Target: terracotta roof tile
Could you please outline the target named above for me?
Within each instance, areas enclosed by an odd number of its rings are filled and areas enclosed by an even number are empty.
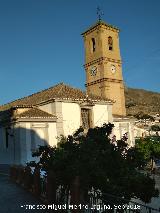
[[[63,83],[60,83],[56,85],[47,89],[41,91],[33,94],[29,96],[19,99],[4,105],[0,106],[0,111],[3,111],[9,109],[9,108],[19,106],[19,105],[24,106],[32,106],[40,104],[40,103],[54,99],[64,99],[79,100],[83,99],[83,100],[87,98],[86,93],[86,92],[76,88],[74,88]],[[94,100],[101,101],[99,100],[110,101],[112,100],[106,99],[102,99],[101,97],[93,95],[89,95],[88,98]]]
[[[55,118],[57,117],[53,115],[41,110],[37,108],[32,108],[28,110],[17,115],[16,117],[21,118]]]

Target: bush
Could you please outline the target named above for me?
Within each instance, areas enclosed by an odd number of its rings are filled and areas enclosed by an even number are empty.
[[[156,125],[152,125],[151,128],[151,130],[156,132],[160,131],[160,126]]]

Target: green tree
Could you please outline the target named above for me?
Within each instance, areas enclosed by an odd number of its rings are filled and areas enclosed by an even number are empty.
[[[143,166],[144,165],[148,165],[147,164],[151,159],[152,157],[157,158],[159,158],[160,160],[160,137],[156,136],[150,136],[152,137],[141,138],[136,140],[136,144],[135,149],[137,150],[136,154],[141,156],[141,160],[145,161],[144,162]]]
[[[47,171],[52,170],[55,172],[57,180],[57,185],[61,184],[66,188],[70,186],[76,176],[80,176],[81,189],[86,195],[92,187],[96,190],[128,199],[134,198],[139,198],[148,203],[152,197],[158,195],[158,192],[155,188],[155,181],[148,176],[139,172],[137,169],[140,164],[136,159],[136,149],[128,147],[126,142],[127,138],[124,134],[122,139],[118,141],[112,140],[110,136],[114,124],[105,124],[101,127],[97,127],[88,130],[87,135],[83,134],[83,129],[81,128],[73,135],[71,135],[66,138],[63,137],[58,147],[40,147],[34,155],[35,156],[40,156],[40,160],[39,164]],[[121,201],[114,199],[115,204]],[[107,201],[112,203],[113,201]]]
[[[160,126],[158,125],[152,125],[151,128],[152,131],[156,131],[156,132],[160,131]]]

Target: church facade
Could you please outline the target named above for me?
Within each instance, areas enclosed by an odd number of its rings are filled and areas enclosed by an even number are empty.
[[[0,107],[0,164],[25,164],[26,162],[36,160],[32,157],[32,153],[40,145],[47,145],[56,146],[60,136],[62,135],[66,136],[72,134],[81,126],[83,127],[86,132],[88,128],[102,125],[109,122],[114,123],[113,135],[116,135],[116,139],[120,139],[126,132],[128,136],[128,142],[130,146],[134,146],[134,138],[133,121],[126,116],[124,90],[118,35],[119,29],[100,21],[83,33],[85,48],[85,65],[84,65],[86,73],[86,92],[80,90],[67,85],[63,83],[58,84],[52,87],[47,89],[4,105]]]

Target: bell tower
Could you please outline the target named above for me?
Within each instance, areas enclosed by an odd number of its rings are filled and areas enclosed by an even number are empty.
[[[86,84],[85,84],[88,94],[94,94],[114,101],[113,108],[113,115],[126,116],[125,100],[124,91],[124,86],[122,72],[122,65],[119,46],[119,29],[116,27],[108,24],[100,20],[98,22],[83,33],[82,34],[84,39],[85,53],[85,63],[84,67],[86,72]]]

